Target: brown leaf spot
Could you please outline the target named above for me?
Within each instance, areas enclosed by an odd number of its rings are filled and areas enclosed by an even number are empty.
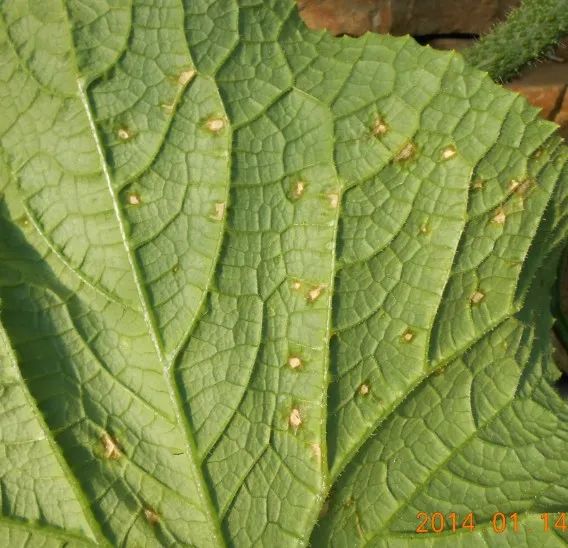
[[[292,198],[296,200],[302,197],[304,193],[306,188],[306,184],[305,182],[300,180],[293,183],[291,191]]]
[[[205,127],[211,132],[214,133],[218,133],[225,128],[227,123],[226,119],[222,118],[211,118],[205,123]]]
[[[338,208],[339,203],[339,194],[335,192],[334,192],[327,194],[328,200],[329,198],[330,206],[334,209]]]
[[[110,460],[115,460],[119,459],[122,453],[116,440],[112,437],[106,432],[103,432],[101,436],[101,441],[105,450],[104,457]]]
[[[322,454],[321,453],[321,448],[320,444],[316,443],[312,443],[310,447],[311,450],[313,455],[318,463],[320,463]]]
[[[129,139],[130,139],[131,135],[127,129],[125,128],[119,128],[117,132],[117,135],[120,140],[125,141]]]
[[[214,213],[210,215],[211,220],[219,221],[223,220],[225,214],[226,204],[223,202],[219,202],[214,204]]]
[[[139,194],[135,193],[130,193],[127,198],[128,204],[136,206],[141,204],[141,199]]]
[[[315,302],[321,295],[327,286],[324,284],[320,284],[320,285],[313,287],[308,293],[306,297],[307,301],[311,303]]]
[[[289,423],[292,428],[296,431],[299,428],[302,423],[302,418],[299,409],[295,408],[293,408],[290,413],[289,418]]]
[[[290,356],[288,359],[288,363],[289,367],[293,369],[297,369],[301,367],[302,363],[301,359],[297,356]]]
[[[506,221],[506,215],[505,211],[501,208],[499,208],[495,213],[495,214],[492,219],[492,221],[496,224],[500,225],[504,225]]]
[[[379,137],[387,133],[389,129],[387,125],[382,119],[378,118],[373,122],[372,128],[372,132],[373,136],[378,137]]]
[[[149,508],[144,508],[143,512],[146,519],[149,524],[154,525],[158,523],[160,518],[158,514],[153,510]]]
[[[442,159],[444,160],[448,160],[454,157],[457,153],[456,147],[452,145],[447,147],[442,151]]]
[[[178,82],[181,86],[185,86],[187,84],[194,78],[196,74],[196,70],[194,69],[187,69],[189,70],[182,71],[179,76],[178,78]]]
[[[471,295],[470,300],[471,304],[475,305],[479,304],[484,300],[486,295],[482,292],[478,290]]]
[[[395,161],[404,161],[408,160],[414,156],[416,152],[416,145],[411,141],[403,146],[394,157]]]

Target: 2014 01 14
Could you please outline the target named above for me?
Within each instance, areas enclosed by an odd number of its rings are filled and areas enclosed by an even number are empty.
[[[478,525],[487,528],[487,520],[478,521],[474,512],[461,515],[455,512],[445,514],[441,512],[418,512],[416,517],[419,522],[415,532],[419,534],[437,534],[445,532],[474,531]],[[518,533],[521,529],[520,517],[518,512],[508,513],[496,512],[489,517],[489,529],[498,534],[509,532]],[[553,531],[568,532],[568,523],[567,512],[552,513],[546,512],[539,515],[542,525],[542,530],[546,532]]]

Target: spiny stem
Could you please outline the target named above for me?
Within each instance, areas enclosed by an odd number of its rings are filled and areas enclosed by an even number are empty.
[[[487,71],[494,80],[507,81],[517,74],[524,66],[540,57],[550,48],[558,43],[564,36],[568,35],[568,0],[523,0],[521,6],[512,12],[506,21],[496,26],[491,33],[483,37],[472,47],[464,52],[466,60],[480,69]]]

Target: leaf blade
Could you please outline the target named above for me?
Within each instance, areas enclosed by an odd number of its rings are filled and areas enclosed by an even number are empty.
[[[312,538],[359,543],[360,531],[372,543],[404,541],[419,495],[402,496],[400,510],[377,521],[373,504],[355,518],[337,502],[355,483],[356,465],[403,411],[409,413],[432,387],[451,394],[464,361],[513,323],[531,331],[547,297],[532,288],[546,256],[566,235],[563,213],[550,204],[555,191],[565,180],[565,148],[550,138],[553,126],[535,120],[536,112],[451,55],[424,50],[409,39],[373,36],[338,40],[305,30],[288,0],[258,4],[165,1],[158,6],[137,2],[114,11],[102,0],[89,12],[81,3],[53,4],[51,28],[63,29],[58,47],[43,36],[28,43],[14,3],[1,45],[9,63],[1,93],[11,101],[0,126],[6,198],[0,251],[9,266],[0,276],[4,324],[32,392],[110,542],[118,544],[169,543],[306,544],[326,494],[338,482],[331,498],[332,509]],[[554,373],[534,352],[511,368],[510,378],[530,377],[542,393],[534,400],[520,390],[509,406],[528,417],[539,409],[519,410],[550,394]],[[476,436],[486,422],[495,422],[479,388],[451,403],[466,417],[465,402],[475,409],[474,421],[462,425]],[[105,193],[95,192],[88,209],[68,190],[79,187],[81,199],[103,181]],[[41,71],[33,50],[62,70],[57,77]],[[61,408],[48,399],[57,381],[65,386]],[[37,134],[50,143],[47,154],[34,155]],[[61,220],[50,209],[57,200],[72,212]],[[37,30],[42,7],[30,7],[30,28]],[[101,243],[96,260],[88,259],[90,240]],[[444,432],[446,446],[458,443],[459,433]],[[554,404],[546,419],[563,415],[560,401]],[[49,123],[25,132],[44,112]],[[484,368],[491,367],[489,351],[479,352]],[[492,182],[476,194],[477,177]],[[547,354],[532,334],[526,343]],[[47,358],[45,383],[36,378]],[[77,96],[77,65],[84,78]],[[552,436],[555,454],[565,445]],[[383,490],[398,472],[391,472],[381,486]],[[22,88],[18,105],[14,81]],[[395,456],[398,439],[388,441]],[[84,224],[92,211],[97,222]]]

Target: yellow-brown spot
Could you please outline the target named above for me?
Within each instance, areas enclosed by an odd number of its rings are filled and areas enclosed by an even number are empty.
[[[448,160],[454,157],[457,153],[457,152],[456,148],[452,145],[450,146],[445,148],[442,152],[442,159],[444,160]]]
[[[476,305],[481,303],[485,298],[485,294],[478,290],[471,295],[470,300],[471,304]]]
[[[210,215],[211,220],[219,221],[223,220],[225,214],[226,204],[223,202],[219,202],[214,204],[214,213]]]
[[[330,206],[334,209],[338,208],[339,203],[339,194],[334,192],[327,194],[328,200],[329,198]]]
[[[30,221],[27,215],[23,215],[20,219],[19,217],[18,221],[17,221],[22,227],[27,228],[30,226]]]
[[[294,280],[291,284],[292,289],[298,291],[296,290],[300,290],[302,286],[301,282],[298,280]]]
[[[395,161],[405,161],[413,157],[416,152],[416,145],[410,141],[403,146],[394,157]]]
[[[178,78],[178,82],[181,86],[185,86],[187,84],[195,77],[196,73],[197,72],[193,69],[187,69],[189,70],[182,71],[179,76]]]
[[[377,118],[373,123],[372,129],[372,133],[375,137],[379,137],[387,133],[389,128],[383,120],[379,118]]]
[[[321,284],[317,286],[312,288],[308,293],[306,297],[307,301],[311,303],[315,302],[321,295],[327,286],[325,284]]]
[[[293,408],[289,416],[289,423],[291,427],[295,430],[299,428],[302,423],[302,418],[300,412],[297,408]]]
[[[141,204],[141,199],[139,195],[140,194],[132,193],[130,195],[129,193],[127,200],[128,200],[128,204],[136,206]]]
[[[120,449],[116,440],[110,436],[107,432],[103,432],[101,439],[105,452],[104,457],[110,460],[115,460],[119,459],[122,454]]]
[[[500,225],[504,225],[506,221],[506,215],[505,211],[501,208],[499,208],[495,213],[495,214],[492,219],[492,221],[496,224]]]
[[[356,512],[354,513],[355,517],[355,522],[357,530],[358,535],[361,539],[365,539],[365,533],[362,527],[360,521],[359,514],[360,513]]]
[[[520,196],[521,198],[525,196],[534,184],[531,179],[526,179],[522,181],[512,180],[509,185],[509,190]]]
[[[153,510],[149,508],[145,508],[143,511],[146,519],[149,524],[154,525],[158,523],[160,518],[158,514]]]
[[[131,135],[127,129],[125,128],[120,128],[119,130],[118,128],[117,134],[118,138],[124,141],[128,140],[131,136]]]
[[[367,396],[370,392],[370,386],[366,383],[364,383],[359,386],[358,391],[361,396]]]
[[[419,230],[420,234],[425,235],[429,234],[431,230],[430,226],[426,223],[425,223],[423,224],[422,224]]]
[[[321,452],[321,448],[320,444],[316,443],[312,443],[310,447],[312,453],[318,463],[321,462],[321,456],[322,456]]]
[[[402,338],[404,342],[409,343],[414,339],[415,335],[413,331],[409,329],[408,329],[403,333]]]
[[[485,182],[484,180],[480,179],[476,179],[472,184],[472,188],[475,190],[481,190],[484,188]]]
[[[217,133],[221,131],[221,130],[225,128],[227,121],[223,118],[211,118],[205,123],[205,127],[210,131],[213,133]]]
[[[293,369],[297,369],[301,367],[302,366],[302,362],[300,358],[296,356],[290,356],[288,359],[288,363],[289,367]]]
[[[291,194],[293,199],[298,199],[302,197],[304,193],[306,188],[306,184],[305,182],[300,180],[301,181],[297,181],[292,185]]]

